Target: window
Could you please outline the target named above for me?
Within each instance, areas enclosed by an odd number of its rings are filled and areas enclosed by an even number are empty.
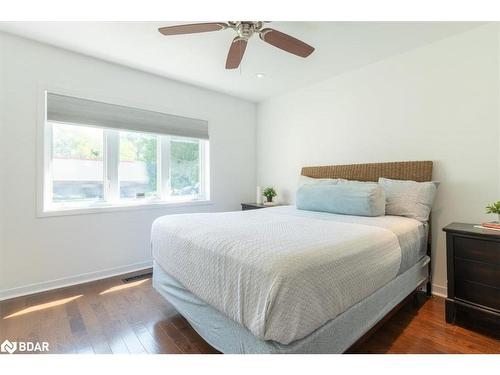
[[[160,189],[158,185],[158,158],[159,154],[158,145],[159,136],[148,134],[132,132],[120,132],[119,139],[119,154],[120,158],[119,169],[119,175],[120,198],[158,198]]]
[[[48,208],[52,210],[68,208],[108,206],[112,204],[168,202],[206,200],[207,196],[204,184],[206,169],[205,165],[207,141],[196,139],[130,131],[115,130],[61,123],[48,123],[52,136],[51,142],[50,181],[52,186]],[[166,176],[161,176],[163,170]]]
[[[61,103],[53,104],[47,100],[47,120],[45,124],[44,152],[45,158],[42,212],[64,211],[77,209],[98,208],[147,204],[202,201],[208,200],[208,137],[201,133],[196,133],[200,127],[186,126],[194,124],[183,118],[155,113],[153,117],[143,120],[148,114],[140,113],[141,117],[133,112],[124,114],[125,119],[133,118],[140,124],[142,119],[144,125],[125,124],[123,128],[118,127],[125,121],[108,126],[109,122],[104,117],[102,108],[95,107],[90,111],[86,108],[82,115],[76,115],[74,111],[81,104],[89,105],[86,100],[81,99],[82,103],[77,102],[68,107],[73,112],[69,113]],[[169,123],[179,127],[169,126],[153,128],[151,124],[164,118],[158,116],[168,116]],[[183,120],[187,134],[195,137],[183,136],[179,125]],[[90,113],[94,114],[100,110],[102,119],[85,117]],[[113,114],[113,119],[119,118],[120,112]],[[101,121],[102,127],[96,124]]]
[[[88,201],[102,201],[104,196],[104,172],[103,149],[103,130],[79,126],[54,124],[52,130],[53,137],[52,142],[53,146],[52,153],[52,192],[53,202]]]
[[[171,196],[197,196],[200,192],[200,167],[199,162],[200,146],[198,141],[192,140],[171,138],[170,143],[170,166]]]

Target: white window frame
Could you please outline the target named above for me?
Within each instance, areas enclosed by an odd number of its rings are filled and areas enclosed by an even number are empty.
[[[170,150],[170,138],[182,139],[183,137],[144,132],[140,134],[152,134],[158,137],[158,156],[157,185],[158,197],[150,199],[144,198],[129,200],[120,200],[119,181],[119,130],[96,127],[103,130],[103,160],[104,166],[103,187],[104,201],[53,203],[52,198],[52,143],[53,137],[52,124],[46,120],[46,90],[43,90],[43,106],[39,106],[39,111],[43,114],[40,119],[38,142],[39,156],[38,172],[37,217],[44,217],[111,212],[119,211],[142,209],[174,208],[188,206],[200,206],[213,204],[210,198],[210,183],[209,140],[199,139],[200,167],[200,191],[196,199],[181,197],[173,199],[169,196],[170,188],[169,166]],[[67,125],[86,126],[81,124],[71,124]]]

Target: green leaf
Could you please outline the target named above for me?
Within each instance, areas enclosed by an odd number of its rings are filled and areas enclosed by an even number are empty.
[[[486,206],[486,213],[489,214],[500,214],[500,201],[498,201]]]

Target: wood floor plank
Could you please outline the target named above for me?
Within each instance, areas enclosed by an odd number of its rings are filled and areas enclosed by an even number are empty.
[[[102,326],[107,342],[113,354],[130,354],[128,348],[122,338],[115,320],[111,318],[106,310],[104,304],[100,301],[98,301],[90,304],[99,321]]]
[[[129,306],[126,305],[120,295],[114,294],[108,294],[110,295],[101,296],[106,306],[107,311],[111,314],[113,320],[117,331],[122,338],[130,353],[135,354],[141,354],[146,352],[141,342],[137,337],[131,326],[127,320],[127,311],[129,311]]]
[[[157,342],[154,337],[150,334],[149,330],[141,323],[136,323],[138,324],[134,324],[134,330],[138,338],[141,342],[144,347],[149,354],[159,354],[163,353],[161,346]]]
[[[148,331],[160,346],[161,348],[161,353],[170,354],[179,354],[184,353],[175,343],[167,333],[159,326],[159,322],[154,323],[150,323],[147,327]]]
[[[113,354],[105,335],[101,323],[95,314],[90,303],[96,302],[94,293],[89,289],[86,288],[81,292],[84,293],[82,297],[76,301],[78,305],[82,320],[87,332],[89,341],[93,349],[96,354]]]
[[[121,276],[0,302],[0,341],[7,339],[14,341],[29,340],[50,342],[51,353],[177,353],[218,353],[189,324],[186,319],[174,311],[172,306],[159,295],[152,287],[150,279],[137,283],[124,284]],[[500,353],[500,341],[483,333],[446,323],[444,319],[444,299],[432,296],[418,309],[409,304],[405,305],[368,338],[348,352],[356,353]]]
[[[203,352],[194,344],[181,332],[169,321],[162,321],[158,323],[160,328],[162,328],[167,334],[174,342],[184,353],[195,354],[200,354]]]

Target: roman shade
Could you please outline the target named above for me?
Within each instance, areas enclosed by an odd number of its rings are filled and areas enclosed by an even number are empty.
[[[208,122],[204,120],[195,119],[147,110],[100,102],[91,100],[72,97],[51,93],[47,93],[47,121],[97,126],[117,129],[139,131],[143,132],[164,134],[202,139],[209,139]]]

